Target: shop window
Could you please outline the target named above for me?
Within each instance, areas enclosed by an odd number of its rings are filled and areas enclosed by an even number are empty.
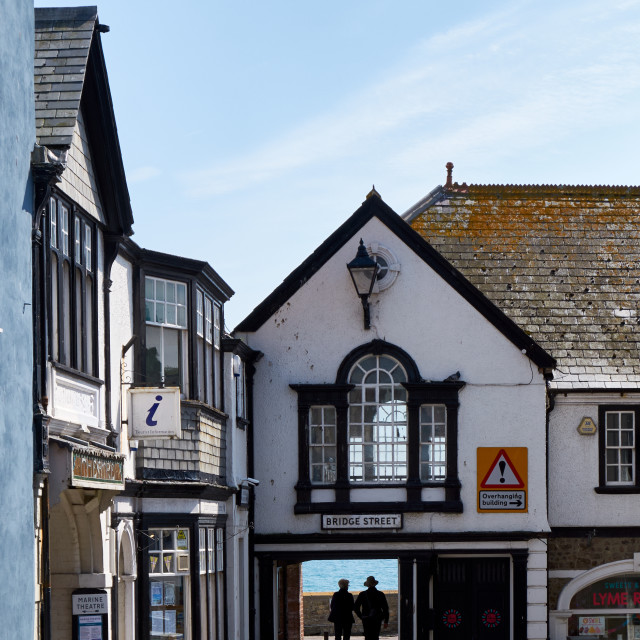
[[[638,457],[637,453],[639,416],[640,407],[626,405],[600,406],[599,415],[600,473],[600,488],[610,491],[625,491],[638,489]]]
[[[97,312],[97,298],[94,280],[95,266],[94,262],[95,222],[78,210],[72,210],[71,205],[56,196],[50,198],[47,230],[50,256],[49,264],[50,332],[50,356],[53,361],[89,375],[97,376],[96,341],[95,331]]]
[[[583,637],[588,636],[610,638],[640,638],[640,574],[621,574],[599,580],[578,591],[571,599],[570,608],[573,613],[568,622],[568,630],[569,636]]]
[[[150,541],[148,556],[149,566],[149,608],[150,614],[149,627],[151,637],[163,640],[183,640],[191,637],[190,631],[191,625],[189,612],[190,592],[189,539],[189,530],[182,528],[173,528],[169,529],[151,529],[148,533]]]

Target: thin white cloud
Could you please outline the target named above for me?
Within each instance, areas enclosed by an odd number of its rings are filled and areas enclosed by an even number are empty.
[[[142,166],[134,169],[127,174],[127,178],[128,182],[133,183],[139,183],[147,181],[152,179],[160,175],[161,171],[158,167],[152,166]]]
[[[525,2],[426,39],[411,51],[403,63],[378,83],[358,93],[329,113],[312,118],[280,139],[249,154],[222,161],[206,169],[183,176],[188,194],[197,197],[216,195],[242,190],[300,169],[325,162],[385,153],[390,164],[409,166],[434,153],[461,154],[482,150],[498,156],[560,140],[570,132],[604,124],[614,109],[618,118],[631,117],[640,85],[639,1],[635,0],[608,4],[575,2],[555,7]]]

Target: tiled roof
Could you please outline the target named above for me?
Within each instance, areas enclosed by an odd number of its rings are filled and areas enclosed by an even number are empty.
[[[97,7],[35,8],[35,65],[34,78],[36,130],[38,144],[52,147],[59,146],[67,147],[71,144],[74,127],[78,114],[90,47],[97,20]]]
[[[453,185],[432,192],[403,216],[424,238],[559,362],[553,385],[573,388],[590,387],[609,388],[640,387],[640,187]]]

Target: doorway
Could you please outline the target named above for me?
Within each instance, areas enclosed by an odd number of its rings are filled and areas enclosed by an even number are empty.
[[[509,558],[438,558],[437,569],[433,578],[434,618],[434,640],[510,640],[510,562]]]

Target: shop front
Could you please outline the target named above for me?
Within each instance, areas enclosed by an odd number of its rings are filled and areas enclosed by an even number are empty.
[[[640,554],[634,554],[634,559],[619,561],[603,565],[579,575],[566,585],[559,597],[557,610],[550,612],[552,640],[579,639],[640,640]]]
[[[224,547],[226,524],[226,515],[196,516],[189,514],[158,514],[143,515],[138,534],[140,573],[140,600],[139,637],[166,640],[193,640],[200,638],[221,639],[225,637],[225,580]]]

